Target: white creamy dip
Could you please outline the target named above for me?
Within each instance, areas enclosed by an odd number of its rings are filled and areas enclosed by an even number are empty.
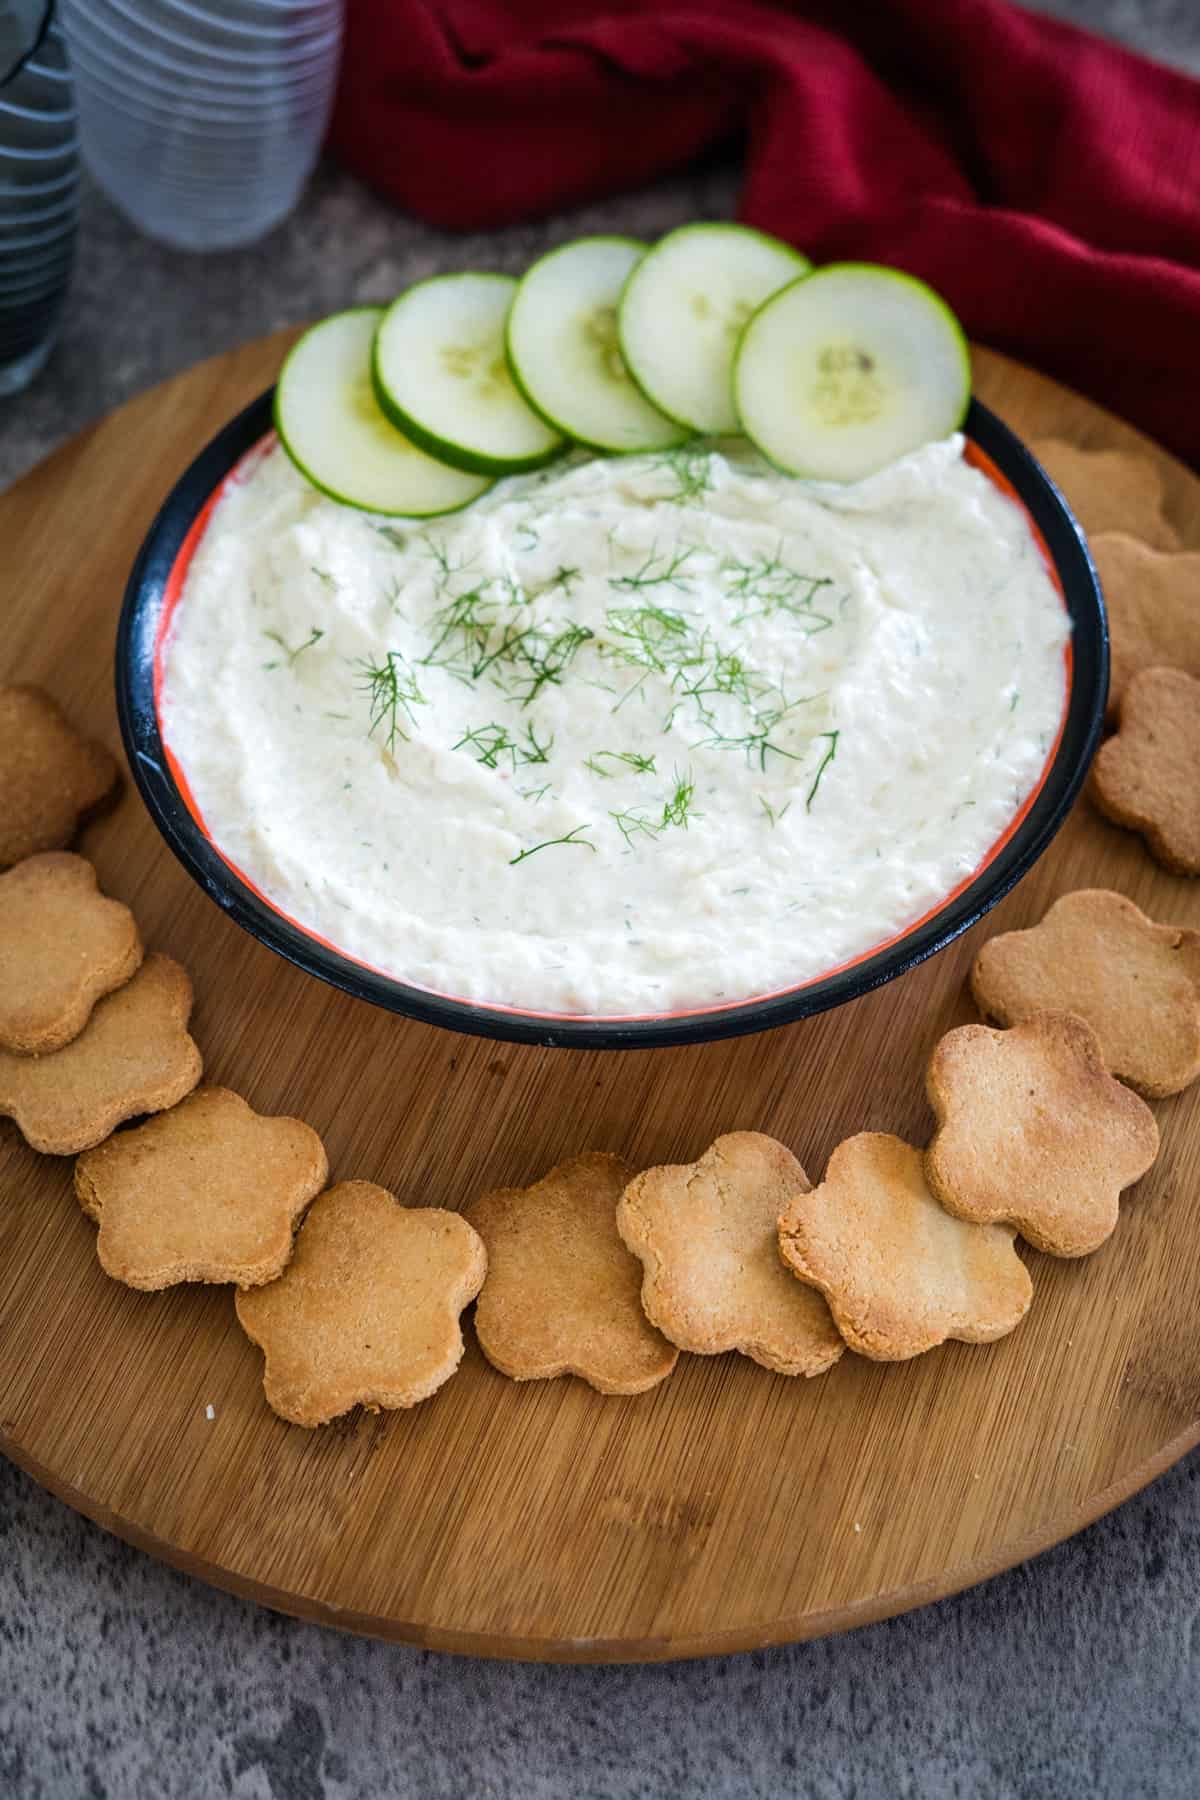
[[[977,867],[1039,779],[1064,709],[1067,616],[1022,512],[966,462],[959,437],[928,446],[854,487],[818,485],[779,475],[740,442],[655,456],[572,459],[502,483],[462,513],[423,525],[382,521],[323,498],[275,448],[220,498],[192,563],[167,644],[161,723],[217,845],[284,911],[358,958],[412,983],[476,1000],[581,1014],[654,1012],[746,998],[815,977],[881,943],[929,910]]]

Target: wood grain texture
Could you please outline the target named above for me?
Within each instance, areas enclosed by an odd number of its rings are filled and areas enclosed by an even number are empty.
[[[462,1370],[434,1399],[403,1416],[354,1416],[315,1434],[278,1422],[261,1399],[261,1358],[240,1333],[226,1288],[137,1294],[105,1279],[95,1260],[94,1231],[72,1198],[70,1161],[38,1158],[0,1124],[0,1448],[58,1495],[125,1538],[214,1583],[306,1617],[442,1649],[569,1660],[673,1657],[784,1641],[867,1622],[963,1587],[1055,1542],[1133,1492],[1200,1438],[1200,1343],[1193,1312],[1200,1271],[1200,1086],[1155,1108],[1164,1136],[1159,1164],[1126,1201],[1115,1238],[1078,1265],[1029,1254],[1035,1303],[1015,1335],[994,1346],[948,1345],[907,1366],[876,1366],[851,1356],[811,1383],[775,1376],[740,1357],[685,1358],[662,1386],[638,1398],[603,1398],[576,1380],[514,1385],[469,1348]],[[589,1147],[639,1163],[693,1160],[718,1133],[748,1128],[779,1135],[817,1179],[838,1140],[860,1129],[895,1131],[923,1144],[933,1125],[921,1091],[925,1058],[944,1029],[974,1016],[963,979],[985,934],[1032,923],[1055,896],[1076,885],[1114,885],[1158,918],[1200,925],[1200,889],[1166,873],[1084,799],[1037,870],[982,925],[909,976],[847,1007],[768,1035],[697,1048],[612,1054],[497,1046],[405,1022],[320,986],[255,944],[211,905],[169,856],[128,784],[114,811],[89,825],[80,847],[97,862],[103,888],[134,906],[148,945],[184,962],[198,993],[193,1025],[211,1080],[236,1087],[260,1111],[303,1115],[323,1134],[334,1179],[370,1178],[415,1204],[460,1207],[484,1188],[528,1184],[553,1163]],[[0,679],[44,683],[82,728],[117,749],[110,657],[121,593],[138,544],[168,486],[204,440],[275,375],[285,335],[204,364],[134,402],[67,445],[0,500],[5,624]],[[1170,512],[1187,545],[1200,546],[1200,482],[1094,406],[997,357],[977,354],[977,391],[1024,435],[1055,432],[1085,446],[1141,446],[1164,470]]]

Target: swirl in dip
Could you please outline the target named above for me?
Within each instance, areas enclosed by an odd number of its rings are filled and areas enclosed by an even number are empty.
[[[965,460],[959,437],[930,445],[853,487],[810,484],[775,472],[740,441],[657,456],[571,459],[498,485],[463,513],[424,524],[380,520],[323,498],[274,447],[227,484],[193,558],[165,649],[162,728],[215,843],[281,910],[354,956],[408,982],[474,1000],[584,1015],[659,1012],[747,998],[814,978],[882,943],[927,912],[978,867],[1041,777],[1065,707],[1067,615],[1022,511]]]

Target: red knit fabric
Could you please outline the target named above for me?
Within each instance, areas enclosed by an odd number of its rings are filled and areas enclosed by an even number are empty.
[[[1200,465],[1200,84],[1072,28],[987,0],[594,0],[349,0],[347,40],[331,145],[342,161],[405,208],[447,229],[490,228],[635,188],[733,132],[744,132],[748,159],[739,216],[796,244],[819,262],[845,256],[893,263],[926,278],[946,296],[972,335],[1077,385]]]

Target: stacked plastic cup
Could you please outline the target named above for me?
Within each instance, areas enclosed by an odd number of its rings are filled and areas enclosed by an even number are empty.
[[[316,161],[332,105],[342,37],[342,0],[62,0],[62,13],[75,78],[83,158],[90,172],[118,207],[145,233],[178,248],[208,250],[244,245],[261,237],[292,210]]]
[[[17,392],[42,368],[56,336],[74,254],[78,207],[78,157],[74,108],[64,46],[52,22],[52,8],[44,0],[0,1],[0,396]]]

